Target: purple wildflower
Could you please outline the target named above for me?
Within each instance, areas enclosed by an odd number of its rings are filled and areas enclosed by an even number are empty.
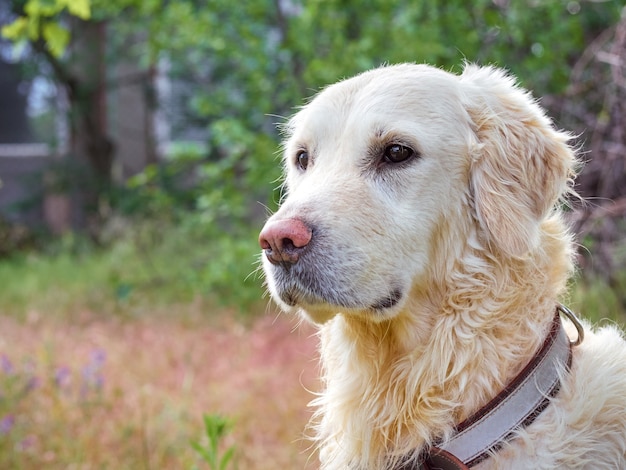
[[[14,372],[14,367],[10,359],[4,354],[0,357],[0,368],[4,373],[8,375],[12,375]]]
[[[0,435],[4,435],[9,433],[13,427],[15,422],[15,418],[14,415],[9,414],[4,417],[0,420]]]
[[[54,382],[57,388],[63,389],[70,385],[71,377],[71,370],[67,367],[63,366],[58,368],[55,372],[54,378]]]
[[[102,349],[95,349],[90,356],[90,361],[82,370],[83,383],[81,387],[81,395],[84,397],[90,389],[102,390],[104,383],[104,378],[102,374],[102,368],[106,360],[106,352]]]
[[[91,363],[97,366],[103,366],[106,360],[106,351],[100,348],[96,349],[91,352]]]
[[[21,442],[17,444],[16,448],[20,451],[24,451],[28,450],[36,445],[37,439],[34,435],[27,435]]]

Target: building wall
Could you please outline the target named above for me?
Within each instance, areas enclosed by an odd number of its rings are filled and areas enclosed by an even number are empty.
[[[25,144],[21,145],[0,145],[0,216],[10,221],[25,223],[32,225],[42,225],[44,221],[44,213],[41,203],[43,191],[43,174],[50,160],[46,146]]]

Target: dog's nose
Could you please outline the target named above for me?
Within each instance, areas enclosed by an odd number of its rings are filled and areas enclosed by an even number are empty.
[[[312,239],[312,229],[299,219],[292,218],[290,219],[277,220],[266,223],[259,236],[259,243],[269,261],[273,264],[295,264],[298,260],[302,252]]]

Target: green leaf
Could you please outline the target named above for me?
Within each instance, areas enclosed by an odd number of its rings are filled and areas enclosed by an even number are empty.
[[[192,447],[202,458],[209,466],[213,470],[226,470],[229,464],[232,460],[235,452],[235,446],[231,446],[219,457],[220,444],[228,431],[228,420],[219,415],[210,415],[204,414],[203,419],[205,430],[205,434],[208,439],[208,443],[204,446],[197,442],[191,442]]]
[[[18,17],[16,20],[9,24],[2,27],[0,31],[3,37],[15,41],[22,39],[26,36],[28,30],[28,26],[29,20],[25,17]]]
[[[69,13],[82,19],[87,20],[91,18],[91,5],[90,0],[60,0],[64,2],[68,9]]]
[[[191,445],[194,450],[201,456],[204,461],[208,463],[212,463],[214,461],[214,457],[212,453],[210,453],[210,449],[208,448],[203,447],[200,443],[196,442],[191,442]]]
[[[226,470],[230,462],[233,458],[235,450],[235,446],[231,447],[225,451],[219,464],[219,470]]]
[[[47,46],[51,53],[56,57],[60,57],[64,52],[69,42],[70,36],[70,32],[56,22],[47,22],[43,24],[42,32]]]
[[[39,16],[49,17],[53,16],[58,13],[63,9],[63,5],[59,1],[49,0],[29,0],[24,7],[24,11],[31,17],[41,17]]]

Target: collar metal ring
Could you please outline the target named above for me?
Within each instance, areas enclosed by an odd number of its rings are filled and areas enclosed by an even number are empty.
[[[575,327],[577,331],[577,338],[575,341],[571,341],[571,346],[577,346],[583,342],[584,338],[584,329],[578,318],[576,316],[570,309],[561,304],[557,304],[557,311],[561,314],[565,316]]]

